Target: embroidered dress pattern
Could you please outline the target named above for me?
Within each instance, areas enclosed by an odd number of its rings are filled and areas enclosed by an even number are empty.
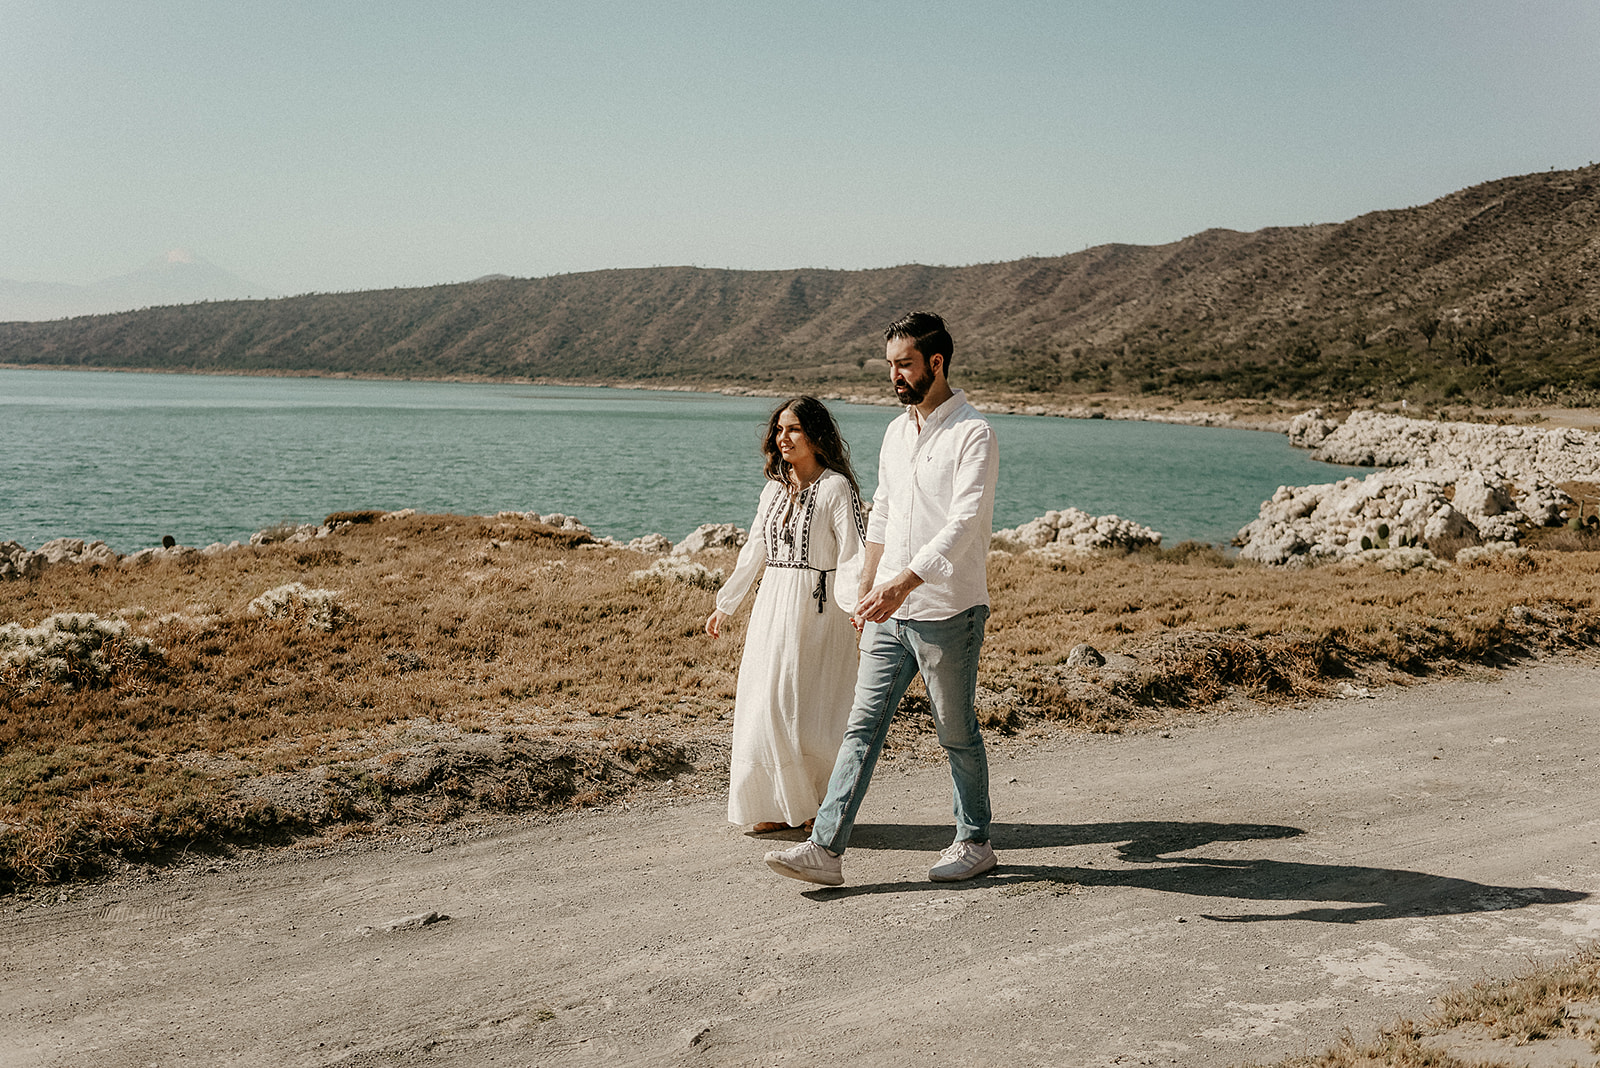
[[[732,575],[717,594],[716,607],[732,614],[759,578],[742,655],[735,707],[730,772],[729,821],[743,826],[768,821],[798,825],[815,816],[835,760],[853,696],[858,639],[849,621],[859,580],[866,528],[859,499],[844,476],[828,470],[794,500],[778,483],[768,481],[747,542]]]

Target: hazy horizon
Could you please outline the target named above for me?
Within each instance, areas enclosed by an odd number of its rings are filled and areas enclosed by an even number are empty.
[[[1585,165],[1600,154],[1600,8],[1580,0],[1541,0],[1514,6],[1434,0],[1293,10],[1262,1],[1118,8],[1028,3],[987,11],[954,4],[819,5],[802,10],[725,4],[489,4],[449,11],[407,0],[374,11],[292,1],[258,10],[167,0],[138,5],[0,0],[0,131],[11,149],[0,161],[0,280],[85,286],[130,273],[170,250],[185,249],[273,294],[436,285],[498,273],[527,278],[602,269],[677,265],[758,270],[801,268],[869,269],[911,262],[957,265],[1069,254],[1101,243],[1164,244],[1216,226],[1238,230],[1326,222],[1423,203],[1484,180]]]

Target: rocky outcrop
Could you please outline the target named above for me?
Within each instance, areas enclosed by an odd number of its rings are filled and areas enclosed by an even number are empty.
[[[536,512],[501,511],[494,517],[501,519],[513,518],[538,523],[561,530],[584,534],[593,540],[585,544],[597,548],[621,548],[649,554],[664,554],[673,550],[673,545],[665,536],[658,533],[651,533],[623,542],[609,535],[595,536],[590,528],[574,516],[558,513],[541,514]]]
[[[624,546],[633,551],[651,554],[665,554],[673,551],[673,545],[665,536],[659,533],[651,533],[632,539]]]
[[[83,539],[71,538],[57,538],[43,544],[31,552],[18,542],[10,541],[0,543],[0,580],[34,577],[49,566],[79,563],[106,565],[117,563],[121,558],[102,541],[87,542]]]
[[[1312,409],[1293,418],[1290,422],[1287,434],[1291,444],[1303,448],[1313,448],[1321,444],[1338,426],[1337,422],[1325,418],[1322,409]]]
[[[1407,466],[1459,471],[1478,470],[1497,481],[1529,486],[1537,482],[1600,481],[1600,434],[1569,428],[1546,428],[1421,420],[1375,411],[1357,411],[1318,442],[1312,457],[1331,463],[1389,467]]]
[[[1114,515],[1094,516],[1075,508],[1053,510],[1018,527],[994,531],[990,549],[1009,552],[1084,553],[1107,549],[1131,550],[1160,544],[1162,535],[1152,529]]]
[[[1235,537],[1242,558],[1270,564],[1304,563],[1323,558],[1345,559],[1375,552],[1449,540],[1516,542],[1527,527],[1556,525],[1567,519],[1574,502],[1557,482],[1600,482],[1600,435],[1566,428],[1545,429],[1417,420],[1380,412],[1356,412],[1336,428],[1315,408],[1291,421],[1290,442],[1314,448],[1313,457],[1330,462],[1390,468],[1361,479],[1350,477],[1334,483],[1280,488],[1261,508],[1259,516]]]
[[[737,550],[743,546],[749,537],[747,531],[732,524],[704,524],[698,527],[671,550],[673,556],[684,556],[709,550],[725,548]]]
[[[31,553],[20,543],[13,541],[0,542],[0,580],[27,578],[40,573],[50,562],[42,556]]]

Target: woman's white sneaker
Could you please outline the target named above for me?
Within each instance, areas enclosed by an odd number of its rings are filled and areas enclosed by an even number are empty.
[[[809,840],[790,849],[770,851],[765,854],[764,860],[773,871],[790,878],[826,886],[842,886],[842,858]]]
[[[930,869],[929,878],[933,881],[962,881],[992,870],[997,865],[997,857],[988,842],[958,841],[941,852],[941,860]]]

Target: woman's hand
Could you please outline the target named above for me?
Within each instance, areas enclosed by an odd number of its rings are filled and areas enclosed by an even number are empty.
[[[713,638],[719,638],[722,626],[729,618],[729,614],[720,610],[715,610],[708,617],[705,624],[705,631]]]

